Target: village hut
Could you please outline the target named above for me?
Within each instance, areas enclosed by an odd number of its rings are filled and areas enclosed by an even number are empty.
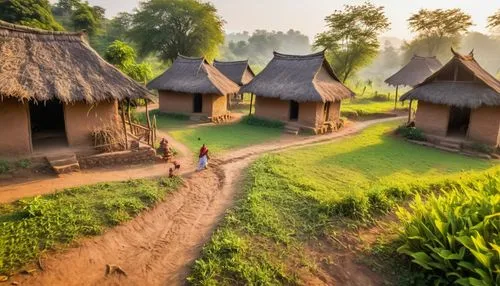
[[[178,113],[190,115],[201,120],[207,120],[216,121],[222,117],[227,116],[228,112],[227,107],[227,97],[238,93],[240,87],[228,78],[212,65],[205,58],[192,58],[179,55],[170,68],[147,85],[149,89],[153,89],[158,90],[159,96],[160,111],[168,113]]]
[[[340,81],[325,58],[325,53],[321,52],[308,55],[288,55],[275,52],[273,58],[263,71],[259,74],[249,83],[243,86],[240,92],[256,94],[255,111],[255,116],[273,120],[279,120],[304,131],[321,132],[326,125],[337,124],[340,116],[340,110],[341,100],[353,97],[354,93],[344,85]]]
[[[240,87],[250,82],[255,76],[255,74],[248,64],[248,60],[240,61],[220,61],[214,60],[214,66],[222,73],[228,78],[239,85]],[[230,109],[232,105],[234,97],[238,101],[244,98],[242,94],[228,96],[228,109]],[[250,99],[252,106],[253,98],[253,93]],[[251,114],[251,107],[250,112]]]
[[[402,96],[401,100],[418,100],[418,106],[415,119],[416,126],[430,136],[465,139],[498,147],[500,140],[500,81],[483,69],[476,61],[472,52],[467,55],[460,55],[452,49],[453,57],[449,62],[413,89]]]
[[[30,28],[0,21],[0,120],[3,126],[0,130],[0,154],[6,155],[29,154],[41,147],[92,145],[91,133],[102,128],[119,128],[118,111],[118,101],[150,97],[149,91],[132,80],[101,58],[86,42],[83,33],[54,32]]]
[[[410,61],[398,71],[390,77],[385,80],[386,84],[396,87],[395,100],[395,109],[397,104],[398,96],[398,91],[400,86],[413,87],[423,82],[424,80],[442,67],[442,63],[435,57],[425,57],[414,55]]]

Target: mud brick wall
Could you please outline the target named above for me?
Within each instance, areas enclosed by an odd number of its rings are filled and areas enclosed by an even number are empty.
[[[154,163],[156,159],[156,152],[151,148],[142,148],[137,151],[125,151],[109,153],[106,153],[89,156],[78,158],[79,164],[82,169],[89,169],[98,167],[102,167],[133,164]]]

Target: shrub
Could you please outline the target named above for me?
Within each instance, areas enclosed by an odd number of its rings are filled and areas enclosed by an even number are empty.
[[[283,122],[276,120],[271,120],[259,118],[251,115],[250,116],[246,116],[242,118],[241,122],[245,124],[256,126],[259,126],[273,128],[283,128],[285,124]]]
[[[423,131],[415,127],[411,127],[401,126],[397,128],[396,133],[396,134],[400,135],[405,138],[411,140],[422,141],[426,141],[426,137],[423,133]]]
[[[28,159],[25,159],[21,160],[17,162],[16,161],[16,166],[19,168],[26,169],[30,167],[32,162]]]
[[[8,162],[4,160],[0,160],[0,174],[3,174],[9,172],[11,168],[9,162]]]
[[[388,101],[389,99],[389,97],[385,94],[376,94],[370,99],[373,101],[379,102]]]
[[[498,285],[500,281],[500,215],[497,208],[500,203],[500,179],[491,177],[485,183],[477,182],[466,185],[452,186],[453,190],[438,196],[433,194],[425,201],[419,195],[410,206],[410,210],[400,208],[398,213],[403,225],[402,236],[405,242],[397,251],[411,257],[413,262],[419,265],[434,276],[437,283],[444,284],[475,285]]]
[[[472,150],[483,153],[490,154],[494,152],[495,151],[493,147],[487,145],[482,143],[474,142],[470,147]]]

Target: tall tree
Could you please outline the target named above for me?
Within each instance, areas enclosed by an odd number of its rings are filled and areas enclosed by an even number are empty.
[[[9,22],[42,29],[60,31],[64,28],[54,19],[49,2],[48,0],[4,0],[0,2],[0,19]]]
[[[134,49],[125,43],[120,41],[114,41],[107,49],[104,57],[107,61],[115,66],[123,72],[135,80],[139,82],[144,83],[152,78],[152,74],[151,67],[147,64],[138,64],[136,61],[136,53]]]
[[[216,7],[209,3],[205,3],[195,0],[150,0],[141,3],[137,12],[134,16],[132,28],[129,34],[132,40],[138,45],[138,49],[141,55],[145,55],[151,53],[158,53],[161,58],[166,61],[171,61],[175,59],[179,53],[188,56],[205,56],[210,59],[215,57],[218,52],[218,46],[224,42],[223,21],[217,13]]]
[[[457,8],[458,9],[438,9],[434,10],[422,9],[415,13],[407,20],[411,31],[417,33],[416,41],[426,48],[426,56],[433,56],[445,46],[444,48],[449,49],[450,44],[454,45],[458,44],[460,36],[462,33],[467,31],[473,24],[470,16]],[[408,46],[411,46],[411,41]]]
[[[390,24],[388,19],[385,15],[383,6],[375,6],[368,1],[361,5],[345,5],[343,10],[335,10],[333,14],[327,16],[325,20],[327,24],[328,30],[317,35],[314,45],[315,47],[327,49],[327,55],[330,59],[334,69],[344,82],[362,67],[368,65],[378,53],[380,45],[378,37],[381,33],[387,30]]]
[[[72,23],[75,30],[85,30],[89,36],[93,36],[99,32],[104,18],[104,9],[98,6],[92,7],[87,3],[77,3],[76,7],[71,16]]]
[[[500,9],[496,11],[496,13],[488,17],[488,27],[493,29],[494,28],[499,28],[500,26]]]

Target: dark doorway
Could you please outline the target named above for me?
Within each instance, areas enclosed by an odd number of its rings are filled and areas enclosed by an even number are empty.
[[[326,102],[324,105],[324,121],[329,121],[330,115],[330,110],[331,102]]]
[[[203,101],[202,95],[200,94],[194,94],[193,99],[193,112],[196,113],[202,113]]]
[[[67,145],[64,116],[63,105],[60,101],[54,100],[44,102],[40,102],[37,104],[30,102],[30,121],[32,137],[33,148],[40,148],[54,146],[65,146]]]
[[[448,128],[448,132],[447,132],[449,136],[466,136],[467,134],[469,124],[470,120],[471,108],[462,108],[450,106],[450,112]]]
[[[290,101],[290,111],[289,118],[291,121],[295,121],[298,120],[299,114],[299,103],[295,101],[291,100],[293,101]]]

